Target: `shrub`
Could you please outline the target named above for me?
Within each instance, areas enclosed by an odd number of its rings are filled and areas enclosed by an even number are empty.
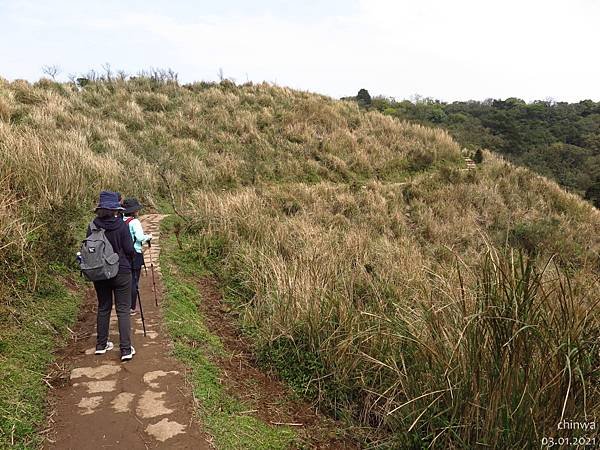
[[[145,111],[154,112],[161,112],[165,111],[169,108],[170,104],[169,98],[165,94],[157,93],[141,93],[136,96],[136,101]]]

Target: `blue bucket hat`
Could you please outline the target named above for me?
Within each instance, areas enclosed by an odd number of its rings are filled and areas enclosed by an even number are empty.
[[[130,214],[141,209],[143,207],[136,198],[127,198],[123,201],[122,205],[124,209],[125,214]]]
[[[95,209],[121,210],[125,209],[121,205],[119,201],[118,195],[116,192],[106,191],[102,191],[99,196],[99,200],[98,205]]]

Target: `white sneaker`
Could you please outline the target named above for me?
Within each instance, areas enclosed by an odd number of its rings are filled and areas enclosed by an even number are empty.
[[[95,353],[97,355],[105,354],[108,351],[112,350],[114,347],[113,343],[109,341],[108,341],[104,349],[102,349],[96,348]]]
[[[131,352],[128,354],[121,356],[121,361],[125,361],[130,360],[132,359],[136,352],[134,347],[132,345],[131,348]]]

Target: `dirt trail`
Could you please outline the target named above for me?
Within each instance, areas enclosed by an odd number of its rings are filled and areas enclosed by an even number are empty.
[[[158,294],[160,302],[160,271],[158,267],[160,215],[146,215],[141,218],[145,232],[153,234],[152,254],[146,253],[147,275],[143,271],[140,281],[140,293],[143,304],[147,333],[144,338],[139,313],[132,317],[132,335],[136,353],[133,361],[121,363],[115,310],[111,315],[110,337],[116,348],[103,355],[94,355],[96,298],[92,288],[89,292],[76,329],[73,342],[63,353],[62,360],[67,369],[61,383],[53,390],[53,409],[49,419],[52,432],[48,436],[45,449],[101,449],[105,448],[133,450],[154,448],[175,449],[207,449],[211,448],[193,415],[193,400],[184,380],[185,368],[170,355],[170,342],[163,327],[160,309],[155,306],[149,256],[154,262]]]

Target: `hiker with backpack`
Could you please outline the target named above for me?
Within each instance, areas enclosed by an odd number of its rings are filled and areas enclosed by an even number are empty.
[[[132,268],[132,277],[131,300],[130,314],[135,316],[136,310],[140,275],[142,266],[144,266],[144,259],[142,249],[142,245],[152,239],[152,234],[145,235],[140,221],[137,217],[142,206],[136,198],[127,198],[123,201],[124,213],[123,221],[129,226],[129,231],[134,244],[135,255]]]
[[[93,281],[98,300],[97,325],[97,341],[95,355],[104,354],[115,346],[108,339],[111,310],[114,296],[115,308],[117,313],[120,341],[121,361],[131,360],[136,351],[131,344],[130,314],[132,274],[132,261],[135,256],[135,250],[128,227],[119,215],[125,209],[120,205],[117,193],[108,191],[101,191],[98,204],[95,210],[96,218],[89,224],[86,237],[82,244],[79,258],[81,271],[88,280]]]

